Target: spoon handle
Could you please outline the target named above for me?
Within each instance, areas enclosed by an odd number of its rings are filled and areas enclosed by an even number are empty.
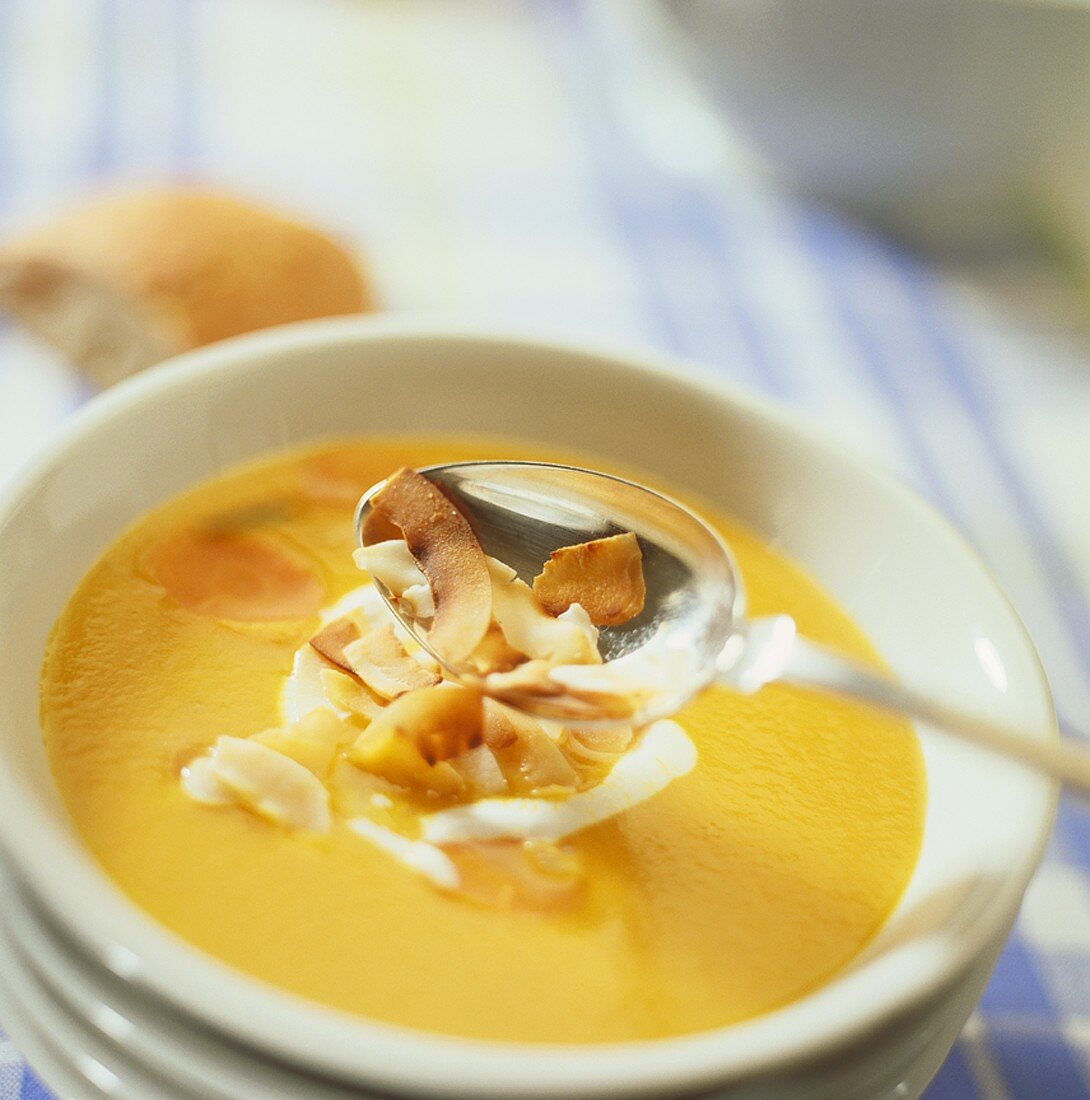
[[[721,669],[722,678],[733,686],[752,691],[762,683],[777,682],[834,693],[888,712],[921,722],[1008,757],[1067,784],[1090,797],[1090,749],[1071,739],[1032,740],[1004,725],[948,705],[896,681],[885,674],[833,652],[796,634],[793,621],[784,615],[769,619],[750,622],[745,643],[746,660]]]

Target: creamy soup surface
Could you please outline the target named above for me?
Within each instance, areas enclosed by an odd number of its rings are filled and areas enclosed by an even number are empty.
[[[283,724],[281,697],[296,652],[319,628],[319,614],[364,580],[353,561],[352,508],[361,491],[397,468],[470,458],[558,458],[603,468],[593,457],[549,454],[505,441],[360,439],[275,455],[202,484],[143,518],[107,551],[77,588],[55,629],[43,668],[42,719],[46,747],[59,790],[86,844],[120,887],[158,921],[207,953],[257,978],[326,1005],[413,1028],[495,1040],[594,1043],[667,1037],[741,1021],[790,1002],[830,979],[870,941],[898,901],[920,850],[925,800],[923,761],[911,727],[833,701],[775,686],[747,699],[713,688],[676,717],[699,749],[696,767],[653,798],[564,842],[585,869],[585,887],[572,903],[551,910],[475,903],[447,893],[342,825],[321,835],[293,832],[237,807],[201,805],[183,793],[179,771],[224,733],[240,737]],[[737,524],[703,510],[735,551],[755,615],[789,611],[805,634],[867,661],[876,656],[857,626],[802,571]],[[242,556],[252,587],[239,595],[237,577],[225,578],[223,599],[208,598],[211,557],[189,589],[185,569],[209,553],[209,539],[226,540]],[[256,622],[237,618],[236,600],[268,600],[268,617]]]

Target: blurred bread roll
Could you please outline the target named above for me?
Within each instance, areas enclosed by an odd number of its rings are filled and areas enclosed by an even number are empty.
[[[369,289],[361,270],[341,247],[320,231],[227,194],[194,189],[169,188],[111,195],[91,201],[0,247],[0,306],[106,386],[172,355],[220,339],[285,322],[359,312],[373,307]]]

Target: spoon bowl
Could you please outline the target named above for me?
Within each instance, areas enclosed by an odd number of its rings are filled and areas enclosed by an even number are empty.
[[[745,594],[734,559],[724,541],[689,509],[663,494],[616,476],[561,464],[503,461],[473,461],[426,467],[419,471],[451,498],[470,523],[485,554],[509,566],[529,585],[552,552],[559,548],[627,532],[635,534],[640,544],[646,592],[642,613],[622,625],[599,629],[599,649],[606,663],[635,653],[653,644],[657,652],[675,654],[670,666],[684,674],[673,677],[668,689],[649,696],[634,719],[639,725],[674,713],[713,679],[717,655],[723,652],[744,613]],[[471,669],[451,663],[429,643],[428,623],[412,616],[383,583],[374,581],[381,597],[414,638],[457,679],[471,675]],[[539,717],[566,717],[548,698],[515,693],[503,699]],[[372,502],[384,481],[369,488],[358,504],[354,523],[361,540]],[[586,724],[615,724],[619,719],[590,714]]]

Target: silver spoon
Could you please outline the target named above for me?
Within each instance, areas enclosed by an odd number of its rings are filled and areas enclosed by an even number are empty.
[[[647,593],[644,611],[628,624],[601,630],[599,646],[607,663],[654,645],[672,657],[670,682],[641,702],[638,714],[621,719],[592,714],[596,723],[642,724],[674,713],[713,681],[748,694],[773,681],[833,693],[927,724],[1003,754],[1090,793],[1090,751],[1067,740],[1035,741],[988,719],[962,711],[901,684],[886,674],[833,652],[799,635],[789,615],[747,619],[745,594],[738,568],[722,539],[682,504],[643,486],[608,474],[558,464],[500,461],[455,463],[422,468],[421,472],[444,491],[469,520],[485,553],[510,566],[529,584],[554,549],[631,530],[640,542]],[[389,590],[376,581],[379,594],[410,633],[458,679],[468,670],[450,666],[428,643],[427,625],[405,613]],[[546,697],[505,693],[502,701],[539,717],[558,717]],[[356,512],[356,530],[361,534],[373,497],[384,485],[381,481],[363,495]]]

